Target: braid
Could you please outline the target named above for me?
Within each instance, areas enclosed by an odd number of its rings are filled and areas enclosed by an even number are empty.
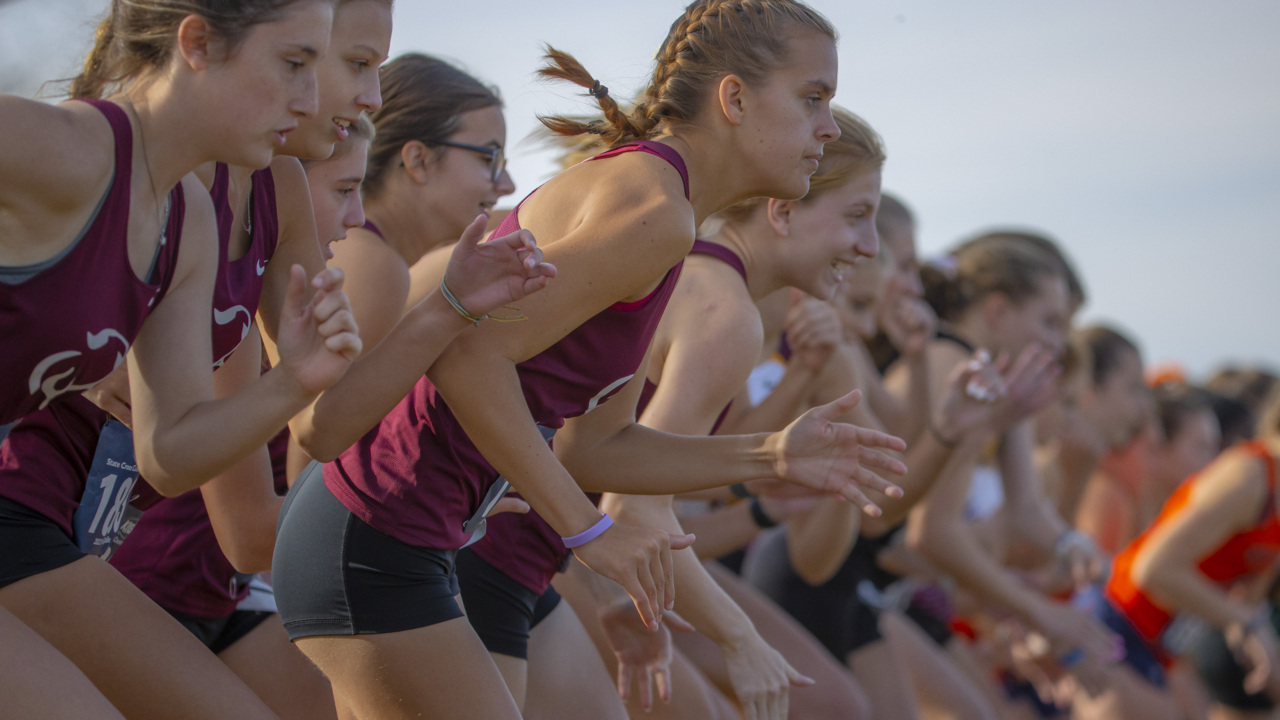
[[[652,138],[672,123],[685,123],[694,120],[706,99],[706,94],[726,75],[738,75],[748,84],[758,82],[786,60],[790,49],[789,29],[806,28],[835,39],[835,31],[825,19],[798,0],[695,0],[672,26],[658,53],[652,77],[643,99],[630,113],[624,113],[574,57],[547,47],[546,64],[538,73],[541,77],[566,80],[588,89],[598,100],[604,119],[588,123],[561,116],[539,118],[553,133],[571,136],[587,133],[601,135],[610,146],[626,141]]]
[[[588,93],[596,99],[604,115],[604,121],[585,122],[564,116],[540,116],[539,120],[556,135],[575,136],[587,133],[600,135],[607,146],[611,146],[627,141],[650,138],[654,124],[638,114],[628,116],[594,77],[573,56],[546,45],[544,58],[547,63],[536,72],[542,78],[566,80],[588,89]]]

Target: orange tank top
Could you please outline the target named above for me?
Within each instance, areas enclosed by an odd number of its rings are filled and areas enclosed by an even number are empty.
[[[1266,463],[1268,492],[1264,508],[1253,526],[1231,537],[1217,549],[1199,562],[1198,568],[1207,579],[1224,587],[1239,579],[1259,574],[1280,554],[1280,521],[1275,508],[1277,473],[1276,462],[1260,441],[1239,444],[1236,448],[1262,459]],[[1197,476],[1193,476],[1181,484],[1165,504],[1156,520],[1114,559],[1112,573],[1106,588],[1107,599],[1121,612],[1144,638],[1155,644],[1172,619],[1172,613],[1159,605],[1136,584],[1133,577],[1133,563],[1155,530],[1182,512],[1187,505]]]

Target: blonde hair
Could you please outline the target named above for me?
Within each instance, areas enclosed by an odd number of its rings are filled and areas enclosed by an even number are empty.
[[[839,187],[853,179],[881,169],[887,158],[882,138],[864,119],[845,109],[833,106],[832,113],[841,132],[840,137],[824,146],[822,159],[817,170],[810,179],[810,190],[800,202],[812,201],[826,191]],[[741,223],[747,220],[767,202],[767,198],[752,198],[738,203],[720,212],[719,216],[727,223]]]
[[[561,116],[539,117],[543,124],[556,134],[574,136],[589,133],[602,136],[609,147],[622,143],[656,137],[672,125],[694,121],[708,90],[725,75],[738,75],[748,84],[757,83],[786,61],[790,50],[787,29],[804,26],[835,40],[835,30],[823,16],[798,0],[699,0],[687,6],[683,15],[674,23],[657,54],[655,69],[642,101],[629,112],[624,112],[604,88],[573,56],[547,46],[545,66],[537,72],[544,78],[566,80],[585,88],[598,102],[604,117],[588,122]]]

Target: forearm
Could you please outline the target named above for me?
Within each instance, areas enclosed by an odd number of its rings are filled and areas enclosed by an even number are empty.
[[[331,461],[379,423],[404,397],[429,369],[454,337],[469,325],[436,293],[429,297],[403,318],[383,340],[359,358],[341,380],[323,394],[310,406],[290,422],[290,430],[304,452],[323,463]]]
[[[284,500],[275,495],[269,457],[265,448],[261,448],[227,472],[213,479],[200,488],[209,519],[220,547],[237,572],[248,573],[270,570],[274,551],[276,523]]]
[[[724,434],[747,434],[780,430],[806,410],[814,381],[817,375],[807,368],[789,365],[783,378],[768,396],[759,404],[744,411],[735,418],[728,419],[719,431]]]
[[[695,534],[697,538],[692,548],[700,559],[716,559],[740,549],[749,543],[759,532],[759,528],[751,517],[748,502],[739,502],[701,514],[680,517],[680,522],[687,532]]]
[[[901,498],[876,498],[883,512],[879,518],[869,517],[864,520],[865,526],[869,531],[886,531],[906,520],[912,509],[927,496],[942,474],[955,449],[944,445],[929,431],[910,444],[903,460],[907,467],[906,474],[895,479],[895,483],[904,491]],[[980,441],[973,439],[962,441],[971,446]],[[977,448],[971,448],[970,453]]]
[[[797,575],[811,586],[818,586],[831,579],[843,564],[856,543],[860,531],[862,511],[856,505],[834,498],[828,498],[819,502],[813,510],[794,520],[788,522],[787,544],[790,562]]]
[[[1144,590],[1150,593],[1153,599],[1162,606],[1198,616],[1215,627],[1222,628],[1234,623],[1246,624],[1255,612],[1257,608],[1236,600],[1209,581],[1195,569],[1170,563],[1143,568],[1143,560],[1140,556],[1135,562],[1135,582]]]
[[[557,437],[557,453],[570,473],[582,488],[589,491],[647,495],[668,495],[685,493],[757,479],[777,477],[775,436],[763,434],[698,437],[665,433],[633,423],[618,432],[591,442],[562,441]]]

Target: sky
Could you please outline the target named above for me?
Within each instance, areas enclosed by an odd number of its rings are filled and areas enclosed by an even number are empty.
[[[1148,362],[1174,361],[1199,378],[1227,362],[1257,362],[1280,368],[1280,326],[1269,312],[1280,307],[1280,22],[1280,4],[1271,0],[1153,0],[1048,2],[1027,0],[812,0],[840,32],[838,103],[864,117],[883,135],[889,154],[883,186],[906,201],[917,215],[921,254],[934,255],[986,228],[1015,226],[1043,231],[1064,245],[1084,279],[1089,297],[1079,321],[1111,323],[1136,337]],[[510,205],[554,171],[554,153],[526,139],[539,113],[584,112],[592,107],[575,87],[533,80],[544,42],[572,53],[619,98],[639,92],[651,70],[653,54],[684,5],[676,0],[592,4],[562,0],[468,0],[464,2],[397,0],[391,55],[412,51],[440,55],[499,88],[506,102],[511,172],[519,188]],[[31,95],[45,79],[72,75],[88,46],[104,0],[0,0],[0,91]]]

